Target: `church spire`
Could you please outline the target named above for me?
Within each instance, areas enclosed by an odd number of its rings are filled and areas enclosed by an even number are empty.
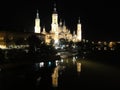
[[[52,31],[50,32],[56,33],[58,30],[58,15],[56,11],[56,4],[54,4],[54,11],[52,15],[52,22],[51,26],[52,30],[51,28]]]
[[[37,10],[36,18],[39,18],[39,11]]]
[[[54,13],[57,13],[56,7],[56,3],[54,3]]]
[[[34,26],[35,30],[34,32],[36,33],[40,33],[41,32],[40,29],[41,29],[40,24],[40,20],[38,10],[37,11],[35,21],[35,28]]]
[[[81,28],[80,17],[78,18],[77,31],[77,37],[78,41],[81,41],[82,39],[82,32]]]
[[[78,24],[80,24],[80,16],[78,19]]]

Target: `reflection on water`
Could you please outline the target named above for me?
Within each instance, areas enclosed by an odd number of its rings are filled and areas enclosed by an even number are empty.
[[[59,66],[56,66],[52,74],[52,83],[53,87],[57,87],[58,85],[58,80],[59,72],[58,74],[59,68]]]
[[[42,78],[40,75],[36,80],[36,86],[38,86]]]
[[[57,87],[58,85],[58,78],[57,74],[52,74],[52,83],[53,87]]]
[[[79,62],[77,62],[77,72],[81,72],[81,63]]]
[[[71,57],[73,58],[68,58],[49,62],[41,62],[29,64],[21,65],[10,68],[9,69],[5,68],[6,66],[1,67],[0,72],[0,90],[12,90],[10,89],[19,90],[25,90],[23,89],[30,90],[28,89],[37,90],[42,90],[41,88],[43,88],[43,90],[63,90],[71,88],[71,87],[75,89],[72,90],[76,90],[76,88],[81,89],[79,88],[84,88],[86,89],[87,87],[92,88],[96,87],[101,88],[101,87],[104,88],[105,87],[110,88],[110,87],[114,88],[118,87],[119,89],[120,74],[120,70],[111,66],[104,64],[83,59],[81,59],[81,60],[75,57]]]
[[[81,63],[77,62],[76,58],[74,57],[71,58],[68,58],[64,59],[66,58],[59,60],[54,61],[56,62],[40,62],[32,64],[21,65],[21,66],[17,68],[17,67],[11,69],[1,70],[0,68],[1,73],[0,74],[0,87],[2,84],[2,88],[5,89],[11,89],[16,87],[16,90],[19,86],[22,89],[26,88],[30,88],[32,87],[36,89],[36,88],[39,89],[42,87],[45,88],[44,85],[46,85],[46,87],[53,87],[51,88],[59,87],[63,87],[61,86],[65,84],[63,83],[67,81],[66,79],[70,77],[70,79],[73,79],[69,76],[71,76],[71,72],[73,75],[77,75],[78,74],[76,73],[81,71]],[[68,75],[66,78],[67,73]],[[77,66],[77,70],[76,68]],[[1,88],[0,90],[2,90]],[[69,83],[69,80],[68,81]]]
[[[78,63],[75,57],[71,58],[67,59],[69,58],[64,59],[66,58],[59,60],[61,61],[58,61],[56,60],[57,63],[55,68],[54,69],[54,70],[51,76],[52,78],[52,86],[54,87],[58,87],[59,86],[58,82],[60,82],[61,82],[59,78],[59,73],[61,78],[63,74],[61,74],[65,72],[62,72],[66,70],[65,69],[67,69],[71,67],[73,67],[73,70],[76,66],[77,67],[76,72],[79,72],[80,74],[81,70],[81,64],[79,61]],[[74,66],[75,66],[75,67],[74,68]],[[66,67],[67,67],[68,68],[66,68]],[[59,80],[60,81],[58,81],[58,80]]]
[[[39,65],[40,67],[44,67],[44,62],[40,62]]]
[[[75,63],[76,65],[76,58],[74,56],[72,60],[74,65]]]

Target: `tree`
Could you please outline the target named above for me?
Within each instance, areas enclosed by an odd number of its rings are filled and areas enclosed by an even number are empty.
[[[29,49],[31,52],[35,52],[37,48],[39,48],[42,43],[41,39],[39,39],[36,35],[32,35],[30,36],[29,36],[27,40],[29,45]]]
[[[43,61],[47,62],[47,61],[51,60],[55,60],[56,56],[56,52],[57,53],[55,49],[52,45],[48,45],[45,43],[43,43],[45,42],[41,40],[41,39],[34,35],[33,35],[28,38],[29,50],[29,56],[28,54],[29,57],[27,58],[35,60],[36,62]]]
[[[62,45],[66,45],[67,44],[67,40],[66,40],[63,38],[62,37],[59,41],[61,46]]]

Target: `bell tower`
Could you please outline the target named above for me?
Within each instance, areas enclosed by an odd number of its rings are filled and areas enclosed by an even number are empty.
[[[81,27],[80,18],[79,16],[77,27],[77,40],[80,41],[82,40],[82,32]]]
[[[51,32],[54,33],[58,32],[58,15],[56,9],[56,4],[54,4],[54,10],[52,16],[52,21],[51,28]]]
[[[35,21],[35,28],[34,26],[35,31],[33,32],[38,33],[42,32],[41,31],[40,28],[41,30],[40,23],[40,22],[38,10],[37,11]]]
[[[58,34],[59,34],[58,31],[58,15],[56,9],[56,4],[54,4],[54,10],[52,16],[52,20],[51,29],[51,33],[55,34],[54,35],[53,37],[54,39],[54,44],[58,44],[59,39]]]

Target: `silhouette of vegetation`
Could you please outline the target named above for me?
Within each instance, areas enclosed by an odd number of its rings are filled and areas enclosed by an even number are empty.
[[[41,40],[41,39],[34,35],[33,35],[28,38],[29,50],[29,57],[30,59],[34,59],[36,61],[44,61],[55,60],[57,56],[56,57],[57,52],[56,51],[52,45],[48,45],[44,43],[45,42]]]
[[[30,52],[32,52],[36,51],[37,47],[38,49],[42,43],[42,42],[36,35],[33,35],[29,36],[27,40],[28,42]]]
[[[0,49],[0,62],[1,64],[4,60],[4,54],[2,49]]]

